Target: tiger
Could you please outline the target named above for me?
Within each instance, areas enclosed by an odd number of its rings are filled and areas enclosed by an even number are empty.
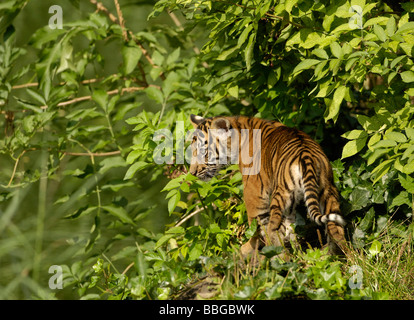
[[[204,181],[208,181],[222,169],[231,164],[238,163],[242,176],[243,194],[249,226],[256,219],[258,232],[241,246],[242,257],[250,256],[265,246],[270,245],[282,246],[296,239],[292,226],[296,218],[295,208],[300,203],[305,203],[308,218],[320,226],[324,226],[330,254],[345,254],[346,244],[344,228],[345,222],[340,210],[339,193],[334,184],[332,167],[320,145],[304,132],[284,125],[280,122],[245,116],[221,116],[206,118],[192,114],[189,119],[196,130],[191,143],[192,156],[189,173]]]

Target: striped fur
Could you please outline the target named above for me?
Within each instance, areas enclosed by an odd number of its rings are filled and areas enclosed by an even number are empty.
[[[321,147],[305,133],[296,129],[287,127],[277,122],[241,116],[227,117],[204,118],[192,115],[191,120],[195,128],[199,129],[201,134],[193,139],[193,159],[198,153],[197,147],[204,147],[202,156],[206,157],[206,164],[192,163],[189,172],[203,180],[207,180],[214,176],[224,165],[218,163],[218,157],[213,157],[207,164],[207,156],[213,152],[220,152],[220,146],[217,139],[212,139],[215,143],[208,143],[202,139],[217,131],[210,129],[221,129],[219,134],[228,134],[232,129],[240,133],[244,128],[249,130],[249,139],[243,139],[239,134],[238,164],[243,175],[244,195],[249,224],[256,218],[260,226],[260,232],[242,247],[242,253],[246,255],[263,245],[269,244],[282,245],[295,237],[291,225],[295,220],[295,206],[303,200],[307,208],[309,218],[317,224],[326,226],[329,244],[332,252],[338,252],[338,246],[343,252],[345,248],[344,228],[345,222],[341,216],[338,192],[333,182],[333,173],[329,162]],[[260,154],[253,154],[255,140],[253,134],[253,129],[260,129],[261,145]],[[231,139],[228,137],[226,141],[228,164],[235,158],[230,151]],[[260,165],[260,170],[258,174],[244,174],[245,170],[253,167],[255,163]],[[253,159],[253,164],[244,164],[241,155],[243,151],[248,153]]]

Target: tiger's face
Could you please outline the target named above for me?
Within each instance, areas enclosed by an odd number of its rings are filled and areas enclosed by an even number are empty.
[[[229,120],[222,118],[214,119],[204,118],[199,116],[191,115],[190,119],[195,129],[191,146],[192,154],[192,158],[189,172],[203,181],[208,181],[222,169],[231,163],[231,151],[229,148],[231,141],[231,133]]]

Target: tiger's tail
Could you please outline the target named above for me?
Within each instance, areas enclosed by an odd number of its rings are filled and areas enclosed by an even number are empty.
[[[321,226],[326,224],[331,221],[342,226],[346,224],[344,220],[340,214],[327,212],[327,214],[322,214],[321,211],[319,197],[319,185],[317,177],[319,177],[320,173],[316,171],[312,161],[312,157],[310,153],[304,152],[301,156],[302,180],[304,192],[304,197],[308,212],[309,218],[317,224]]]

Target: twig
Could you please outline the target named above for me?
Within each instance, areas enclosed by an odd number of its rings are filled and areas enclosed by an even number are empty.
[[[122,13],[118,0],[114,0],[115,5],[117,12],[119,21],[119,25],[120,25],[122,29],[122,33],[125,41],[128,42],[128,37],[127,32],[125,28],[125,21],[124,21]]]
[[[15,176],[18,164],[21,157],[25,154],[26,150],[23,150],[21,154],[18,157],[15,162],[15,164],[13,170],[12,175],[7,186],[8,187],[10,187],[13,180]]]
[[[134,265],[134,262],[130,263],[122,273],[122,275],[125,275],[128,270]]]
[[[26,84],[16,85],[12,87],[12,90],[24,88],[31,87],[36,87],[40,84],[36,83],[28,83]]]
[[[148,87],[155,87],[159,89],[160,89],[160,87],[156,85],[147,85],[149,86],[122,88],[121,90],[115,89],[116,90],[107,91],[108,96],[109,95],[113,95],[119,93],[121,94],[144,90]],[[85,96],[79,97],[73,99],[58,103],[57,105],[58,107],[62,107],[75,103],[83,101],[87,101],[92,100],[92,96],[90,94],[89,96]],[[43,110],[48,109],[48,105],[38,107]],[[21,112],[25,113],[31,110],[20,110],[18,111],[13,111],[16,112]],[[3,110],[4,111],[0,111],[0,114],[5,114],[8,112]]]
[[[178,222],[175,226],[175,227],[179,226],[184,223],[184,222],[188,220],[195,215],[205,210],[203,209],[205,208],[199,208],[193,212]]]
[[[81,97],[75,98],[74,99],[62,102],[57,104],[58,107],[62,107],[75,103],[83,101],[87,101],[92,100],[92,96],[85,96]],[[147,87],[130,87],[128,88],[122,88],[120,94],[128,93],[143,90]],[[113,95],[119,93],[119,89],[114,89],[116,90],[107,91],[108,96],[109,95]],[[46,109],[49,107],[45,105],[40,107],[42,109]]]
[[[96,6],[98,11],[101,11],[105,13],[110,19],[112,21],[115,23],[119,24],[119,23],[116,17],[101,3],[95,0],[90,0],[90,2]]]
[[[121,153],[122,152],[118,150],[116,151],[107,152],[97,153],[90,153],[84,152],[86,153],[70,152],[64,152],[65,155],[78,156],[87,156],[102,157],[116,155]]]
[[[36,87],[40,84],[36,82],[34,83],[29,83],[17,85],[13,86],[12,89],[13,90],[25,88],[32,87]],[[88,84],[97,82],[103,80],[101,79],[87,79],[80,82],[82,84]],[[59,85],[66,85],[66,82],[60,82]]]

